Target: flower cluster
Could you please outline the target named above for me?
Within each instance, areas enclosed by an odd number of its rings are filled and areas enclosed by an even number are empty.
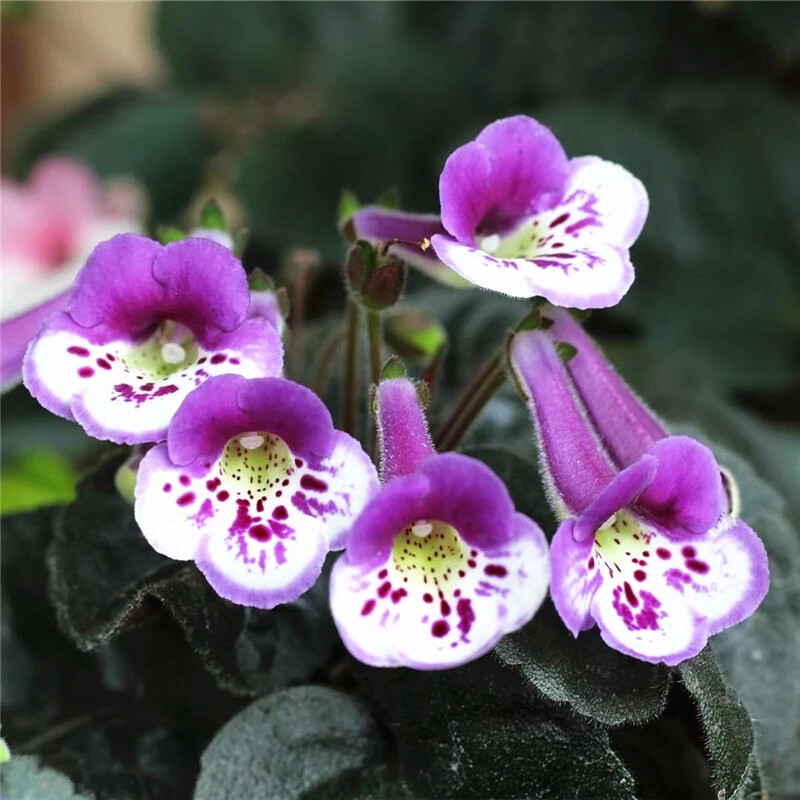
[[[621,167],[594,157],[568,158],[552,132],[531,118],[515,117],[495,122],[448,158],[440,179],[441,215],[420,215],[369,207],[356,212],[346,227],[359,241],[347,265],[351,308],[363,304],[368,320],[380,473],[355,437],[347,407],[353,372],[345,374],[344,423],[339,431],[323,401],[309,389],[283,377],[283,317],[273,288],[247,274],[224,231],[206,229],[164,245],[134,233],[117,235],[97,245],[65,296],[43,309],[22,367],[26,388],[49,411],[77,422],[93,437],[150,448],[130,462],[136,473],[133,515],[152,548],[173,559],[193,561],[220,597],[265,610],[297,598],[317,581],[330,551],[345,550],[330,572],[330,604],[335,623],[350,653],[370,665],[440,669],[462,664],[491,650],[502,636],[528,623],[550,591],[563,622],[575,635],[597,624],[608,645],[642,660],[675,664],[697,653],[710,636],[751,615],[769,588],[766,555],[758,536],[742,521],[711,450],[687,436],[671,436],[610,366],[568,311],[558,307],[599,308],[617,303],[634,281],[628,250],[646,221],[647,196],[641,184]],[[402,292],[403,260],[453,285],[474,284],[520,298],[543,297],[555,305],[539,306],[540,325],[515,333],[507,350],[511,374],[531,408],[546,487],[561,522],[550,547],[538,523],[517,512],[504,482],[482,462],[458,453],[436,453],[429,434],[421,388],[396,364],[380,373],[380,315]],[[53,233],[46,258],[61,256],[64,242]],[[357,331],[350,329],[350,357],[357,350]],[[562,342],[575,352],[565,365]]]

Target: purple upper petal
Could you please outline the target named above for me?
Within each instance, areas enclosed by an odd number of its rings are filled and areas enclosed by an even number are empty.
[[[233,436],[248,432],[266,431],[281,438],[294,454],[322,458],[329,456],[335,445],[335,432],[330,414],[320,399],[308,389],[291,381],[279,378],[246,379],[235,375],[223,375],[208,380],[186,397],[173,418],[168,433],[169,455],[176,465],[187,465],[199,459],[215,460]]]
[[[612,367],[579,323],[565,309],[547,308],[543,314],[554,322],[548,331],[552,339],[573,345],[579,351],[568,363],[567,368],[579,392],[590,417],[604,444],[618,465],[623,467],[636,462],[654,442],[667,436],[667,431]]]
[[[378,386],[376,396],[378,430],[380,438],[382,481],[386,483],[400,476],[413,473],[422,462],[435,453],[433,448],[423,410],[414,383],[405,377],[381,381]]]
[[[582,513],[613,480],[615,472],[571,387],[564,365],[551,339],[542,331],[523,331],[514,337],[510,350],[510,362],[520,388],[528,398],[539,443],[541,456],[553,488],[566,508],[567,515]]]
[[[475,231],[480,225],[486,233],[501,231],[512,226],[518,220],[552,202],[551,193],[559,192],[568,174],[567,157],[557,139],[545,126],[526,116],[517,116],[497,121],[486,127],[475,140],[457,149],[446,161],[440,180],[440,200],[443,225],[460,242],[474,244]]]
[[[593,536],[600,527],[604,525],[609,518],[619,510],[631,504],[652,481],[659,465],[657,459],[651,455],[645,455],[640,461],[622,470],[606,488],[592,502],[583,512],[575,523],[573,533],[576,541],[582,541]]]
[[[655,442],[648,450],[648,454],[657,460],[658,466],[653,480],[640,496],[636,505],[667,532],[676,537],[705,533],[716,525],[727,508],[727,501],[719,467],[713,454],[708,447],[687,436],[672,436]]]
[[[449,453],[433,456],[425,461],[414,474],[399,477],[387,484],[369,504],[350,531],[346,554],[349,562],[371,569],[387,560],[398,532],[419,520],[437,520],[452,526],[466,543],[490,552],[504,546],[513,534],[514,508],[506,487],[492,471],[479,461],[459,454]]]
[[[94,251],[76,280],[69,311],[76,323],[89,328],[99,326],[111,333],[131,337],[142,335],[154,324],[169,319],[181,323],[191,330],[201,344],[216,330],[230,331],[241,325],[247,315],[249,292],[246,276],[241,264],[228,249],[208,239],[190,238],[164,246],[144,237],[132,234],[122,234],[100,244]]]

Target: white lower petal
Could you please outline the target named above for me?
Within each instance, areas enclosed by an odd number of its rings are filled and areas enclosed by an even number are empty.
[[[457,666],[488,652],[504,634],[518,628],[530,619],[540,605],[547,591],[549,572],[546,542],[539,528],[528,519],[517,514],[518,538],[506,551],[488,554],[466,546],[460,556],[454,556],[447,539],[440,539],[447,552],[443,566],[436,566],[436,550],[421,537],[417,544],[410,537],[405,549],[397,550],[384,567],[366,573],[343,558],[335,564],[331,579],[331,608],[338,628],[349,650],[363,662],[379,666],[408,666],[420,669],[438,669]],[[412,554],[417,546],[425,553],[431,551],[434,567],[426,567],[428,555],[415,562]]]

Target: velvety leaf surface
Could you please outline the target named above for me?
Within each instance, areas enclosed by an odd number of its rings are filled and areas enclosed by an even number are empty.
[[[504,663],[516,666],[531,683],[550,700],[567,703],[576,711],[606,725],[617,725],[627,722],[642,722],[658,715],[664,708],[671,683],[671,670],[662,665],[651,665],[624,655],[608,647],[601,639],[597,630],[586,631],[576,638],[567,630],[548,598],[533,620],[520,630],[503,638],[494,651]],[[550,536],[555,532],[556,522],[548,506],[536,467],[508,451],[486,447],[467,449],[466,454],[482,460],[504,480],[519,511],[535,519]]]
[[[416,796],[446,798],[520,797],[564,800],[594,797],[634,798],[633,779],[611,749],[605,731],[568,711],[538,699],[512,669],[500,665],[489,656],[465,666],[442,672],[417,672],[405,669],[387,670],[364,670],[363,677],[383,710],[386,723],[395,736],[399,777]]]
[[[0,787],[6,800],[93,800],[93,795],[78,792],[70,779],[55,770],[40,766],[39,759],[34,756],[13,756],[11,760],[2,766],[0,773]]]
[[[220,730],[202,756],[200,773],[194,795],[195,800],[224,800],[241,797],[279,797],[288,800],[313,795],[314,790],[341,776],[355,774],[381,760],[383,745],[374,722],[365,708],[353,698],[328,688],[304,685],[259,699],[231,720]]]
[[[327,660],[336,638],[327,607],[327,583],[324,579],[295,601],[268,612],[239,607],[219,598],[193,564],[169,560],[152,550],[135,523],[132,507],[118,495],[112,479],[122,456],[106,464],[79,484],[77,501],[62,511],[49,557],[51,594],[63,629],[84,650],[105,644],[127,626],[148,621],[164,605],[179,624],[189,643],[222,686],[236,693],[257,694],[287,685],[291,680],[304,679]]]
[[[749,714],[734,692],[727,684],[715,661],[711,649],[707,648],[698,655],[678,667],[680,675],[688,691],[696,700],[706,739],[706,746],[714,767],[715,784],[720,798],[744,798],[757,771],[753,732]]]

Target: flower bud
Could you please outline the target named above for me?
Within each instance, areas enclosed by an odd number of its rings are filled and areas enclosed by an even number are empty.
[[[406,264],[391,254],[383,256],[370,244],[364,241],[358,241],[349,251],[346,262],[346,276],[349,289],[359,303],[371,310],[382,310],[393,306],[400,299],[405,285],[407,270]]]

